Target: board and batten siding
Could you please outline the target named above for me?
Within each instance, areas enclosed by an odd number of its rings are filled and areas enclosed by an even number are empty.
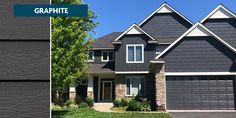
[[[120,45],[115,45],[115,65],[115,71],[148,71],[149,69],[149,61],[153,59],[154,59],[155,53],[155,44],[151,44],[147,42],[152,39],[143,34],[133,34],[131,35],[126,35],[120,39],[122,42],[122,44]],[[126,45],[128,45],[129,44],[143,44],[144,46],[144,63],[126,63]]]
[[[236,54],[234,53],[229,49],[217,40],[212,37],[185,37],[173,47],[165,54],[161,57],[165,60],[165,68],[166,72],[235,72],[236,70],[236,66],[235,62]]]
[[[13,6],[16,4],[48,4],[51,2],[48,0],[1,0],[0,3],[0,22],[0,66],[0,117],[3,118],[7,117],[28,118],[46,118],[50,117],[50,18],[29,17],[13,17]]]
[[[178,37],[186,31],[193,25],[191,24],[184,19],[182,17],[175,13],[157,13],[154,15],[148,20],[143,24],[140,26],[141,28],[152,36],[156,38],[157,37],[176,37],[176,38]]]

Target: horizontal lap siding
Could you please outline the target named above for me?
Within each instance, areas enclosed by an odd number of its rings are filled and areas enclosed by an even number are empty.
[[[235,48],[236,48],[236,20],[234,19],[209,19],[205,21],[204,24],[207,27],[216,34],[220,37],[225,41],[231,45]]]
[[[122,44],[120,45],[116,45],[115,48],[115,67],[115,71],[148,71],[149,69],[149,61],[153,59],[154,59],[155,53],[155,44],[148,44],[148,41],[151,40],[150,38],[144,35],[127,35],[120,39],[122,42]],[[126,63],[126,45],[129,44],[144,44],[144,63]]]
[[[230,50],[228,48],[212,37],[190,37],[186,38],[186,37],[175,46],[167,53],[163,56],[165,61],[166,61],[166,72],[235,72],[236,70],[236,64],[235,66],[234,60],[236,57],[236,55]]]
[[[0,41],[0,80],[50,80],[49,69],[50,71],[49,63],[50,65],[50,46],[49,42],[45,41]]]
[[[50,115],[50,18],[37,17],[13,17],[13,6],[16,4],[48,4],[51,2],[48,0],[1,0],[0,3],[1,7],[0,8],[0,62],[0,117],[3,118],[7,117],[12,118],[16,117],[19,118],[48,118]]]
[[[141,26],[146,32],[155,37],[178,37],[186,31],[188,31],[186,30],[192,26],[192,25],[181,17],[175,13],[167,13],[163,14],[156,14],[147,21]]]
[[[42,40],[49,40],[50,36],[49,34],[50,30],[50,26],[49,28],[50,23],[49,20],[51,18],[41,17],[14,17],[13,12],[13,6],[16,4],[49,4],[50,2],[50,0],[1,0],[0,3],[1,7],[0,8],[0,33],[0,41],[1,39],[8,40],[12,39],[23,40],[35,40],[33,39]]]
[[[7,117],[10,118],[16,118],[14,117],[21,118],[48,118],[50,113],[49,110],[50,96],[49,92],[50,86],[49,82],[25,82],[27,81],[21,82],[8,82],[0,81],[0,114],[1,118]]]

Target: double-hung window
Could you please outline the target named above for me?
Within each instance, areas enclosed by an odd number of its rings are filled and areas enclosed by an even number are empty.
[[[144,61],[144,45],[142,44],[129,44],[131,45],[126,45],[126,63],[143,63]]]
[[[134,96],[138,95],[143,96],[144,94],[144,87],[145,89],[144,84],[145,84],[144,79],[145,81],[144,76],[127,76],[126,79],[126,96]]]
[[[86,59],[90,62],[93,62],[94,60],[94,51],[89,51],[88,55],[88,59]]]
[[[114,59],[113,51],[102,51],[102,55],[101,60],[105,62],[109,61],[113,61]]]

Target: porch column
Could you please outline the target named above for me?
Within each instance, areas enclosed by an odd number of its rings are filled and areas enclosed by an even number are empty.
[[[155,83],[156,89],[156,98],[157,110],[166,110],[166,85],[165,72],[165,68],[164,64],[156,64],[156,70],[155,79],[156,85]]]
[[[75,100],[76,98],[76,91],[75,87],[70,87],[69,90],[69,97],[71,100]]]
[[[93,98],[94,98],[93,85],[93,77],[91,76],[89,76],[88,81],[87,95],[87,96]]]

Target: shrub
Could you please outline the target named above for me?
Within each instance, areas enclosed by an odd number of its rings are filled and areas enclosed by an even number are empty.
[[[131,100],[128,105],[128,106],[127,110],[130,111],[140,111],[140,104],[141,102],[135,100]]]
[[[65,104],[66,104],[67,108],[68,107],[73,104],[75,104],[75,101],[70,99],[68,100],[67,100]]]
[[[143,111],[151,111],[151,109],[150,102],[146,101],[148,102],[141,102],[140,105],[140,109],[138,110]]]
[[[76,96],[75,103],[79,105],[79,104],[83,102],[83,98],[80,96]]]
[[[117,99],[113,101],[113,106],[116,107],[120,107],[121,105],[121,101]]]
[[[70,109],[74,109],[77,108],[77,105],[75,104],[71,104],[67,107]]]
[[[55,98],[54,103],[55,105],[64,106],[64,102],[63,98],[60,97],[56,99]]]
[[[57,105],[53,105],[52,108],[52,110],[61,110],[62,109],[61,106]]]
[[[128,106],[129,100],[126,98],[122,98],[120,102],[120,106],[124,107],[127,106]]]
[[[77,106],[80,108],[88,108],[89,107],[88,104],[83,102],[84,103],[81,103]]]
[[[93,98],[87,97],[85,100],[85,102],[89,105],[87,106],[92,107],[94,105],[94,101]]]

